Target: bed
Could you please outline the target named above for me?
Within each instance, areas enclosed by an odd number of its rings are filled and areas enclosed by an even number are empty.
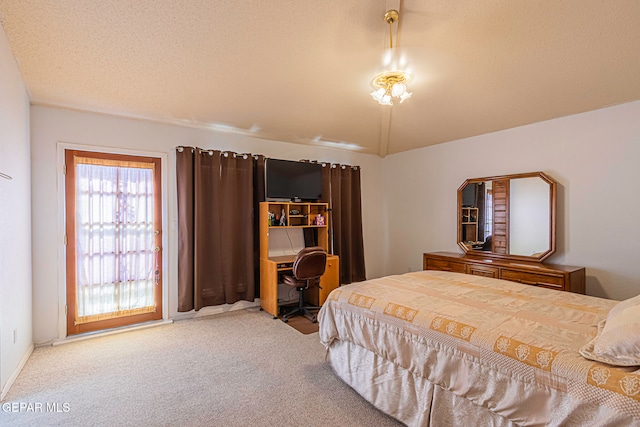
[[[441,271],[421,271],[350,284],[332,291],[319,314],[319,338],[327,350],[327,358],[336,375],[379,409],[409,426],[617,426],[640,425],[640,347],[619,331],[626,331],[637,340],[638,297],[623,303],[589,296],[540,288],[503,280]]]

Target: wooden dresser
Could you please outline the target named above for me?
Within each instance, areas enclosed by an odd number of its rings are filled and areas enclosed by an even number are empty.
[[[463,254],[447,252],[432,252],[423,254],[423,270],[432,270],[449,271],[503,279],[530,285],[585,294],[585,268],[543,263],[519,261],[478,257]]]

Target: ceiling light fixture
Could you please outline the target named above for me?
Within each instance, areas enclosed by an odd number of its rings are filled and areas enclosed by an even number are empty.
[[[404,71],[395,70],[383,72],[374,77],[372,84],[376,89],[371,92],[371,96],[381,105],[393,105],[392,98],[399,98],[401,103],[406,99],[411,97],[412,93],[408,92],[406,86],[411,77],[410,74]],[[393,9],[385,11],[384,20],[389,24],[390,34],[390,50],[393,51],[393,23],[397,22],[399,18],[398,10]]]

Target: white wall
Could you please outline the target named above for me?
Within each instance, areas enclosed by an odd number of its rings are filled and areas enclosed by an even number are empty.
[[[175,147],[181,145],[251,153],[290,160],[309,159],[362,166],[362,187],[363,221],[367,274],[369,278],[383,276],[382,248],[382,198],[380,189],[382,185],[382,159],[375,156],[307,145],[298,145],[257,139],[230,133],[224,133],[203,129],[191,128],[46,107],[32,106],[31,111],[33,238],[34,340],[38,344],[60,338],[58,324],[61,293],[59,279],[62,264],[59,255],[61,251],[60,226],[58,207],[59,191],[57,187],[59,167],[56,147],[58,142],[122,149],[131,149],[161,153],[168,155],[168,195],[169,245],[167,253],[169,263],[169,306],[170,316],[177,316],[177,214],[175,164]]]
[[[0,395],[6,391],[18,372],[21,362],[30,353],[32,346],[32,300],[31,277],[31,236],[29,132],[29,98],[4,32],[0,26],[0,172],[10,175],[12,180],[0,179]]]
[[[546,262],[586,267],[586,294],[622,300],[640,293],[640,260],[637,244],[640,240],[640,166],[640,101],[617,106],[393,155],[385,159],[385,204],[389,221],[385,270],[387,274],[400,273],[421,268],[423,252],[444,250],[458,252],[456,241],[456,191],[466,178],[538,171],[546,172],[558,181],[557,251]]]

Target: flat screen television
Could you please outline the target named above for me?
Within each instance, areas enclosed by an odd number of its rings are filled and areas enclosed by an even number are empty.
[[[267,158],[265,165],[265,172],[266,196],[267,200],[295,200],[318,201],[322,195],[322,166],[316,163],[300,162]]]
[[[477,207],[477,183],[468,183],[462,191],[462,206],[467,207]]]

